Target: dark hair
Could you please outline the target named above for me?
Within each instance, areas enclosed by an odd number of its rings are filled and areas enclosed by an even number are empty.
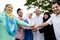
[[[19,10],[21,10],[19,7],[17,10],[17,14]]]
[[[58,1],[54,1],[53,0],[52,5],[56,3],[60,6],[60,3]]]

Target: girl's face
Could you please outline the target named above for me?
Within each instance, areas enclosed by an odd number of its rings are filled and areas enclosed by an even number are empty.
[[[44,18],[47,19],[48,17],[47,13],[46,15],[45,13]]]
[[[9,5],[6,7],[6,11],[9,13],[11,13],[13,10],[13,6],[11,5]]]
[[[21,18],[23,16],[23,12],[24,11],[20,10],[19,9],[18,14]]]

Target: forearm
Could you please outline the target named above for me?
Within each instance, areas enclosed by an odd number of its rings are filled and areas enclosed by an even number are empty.
[[[18,19],[16,19],[17,24],[21,26],[27,26],[31,27],[33,25],[29,24],[25,23],[25,22]]]
[[[46,22],[44,23],[43,23],[37,26],[40,28],[42,28],[48,25],[48,23]]]
[[[29,26],[29,27],[33,25],[29,24],[28,24],[23,21],[22,20],[19,24],[22,26]]]

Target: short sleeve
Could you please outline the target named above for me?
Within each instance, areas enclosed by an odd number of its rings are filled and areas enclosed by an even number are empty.
[[[52,17],[48,19],[47,23],[51,25],[52,25]]]

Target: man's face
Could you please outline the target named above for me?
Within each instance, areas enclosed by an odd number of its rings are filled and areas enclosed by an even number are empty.
[[[60,12],[60,6],[56,3],[52,5],[52,9],[54,13],[58,15]]]
[[[38,17],[40,14],[41,14],[39,9],[37,9],[36,12],[35,12]]]

